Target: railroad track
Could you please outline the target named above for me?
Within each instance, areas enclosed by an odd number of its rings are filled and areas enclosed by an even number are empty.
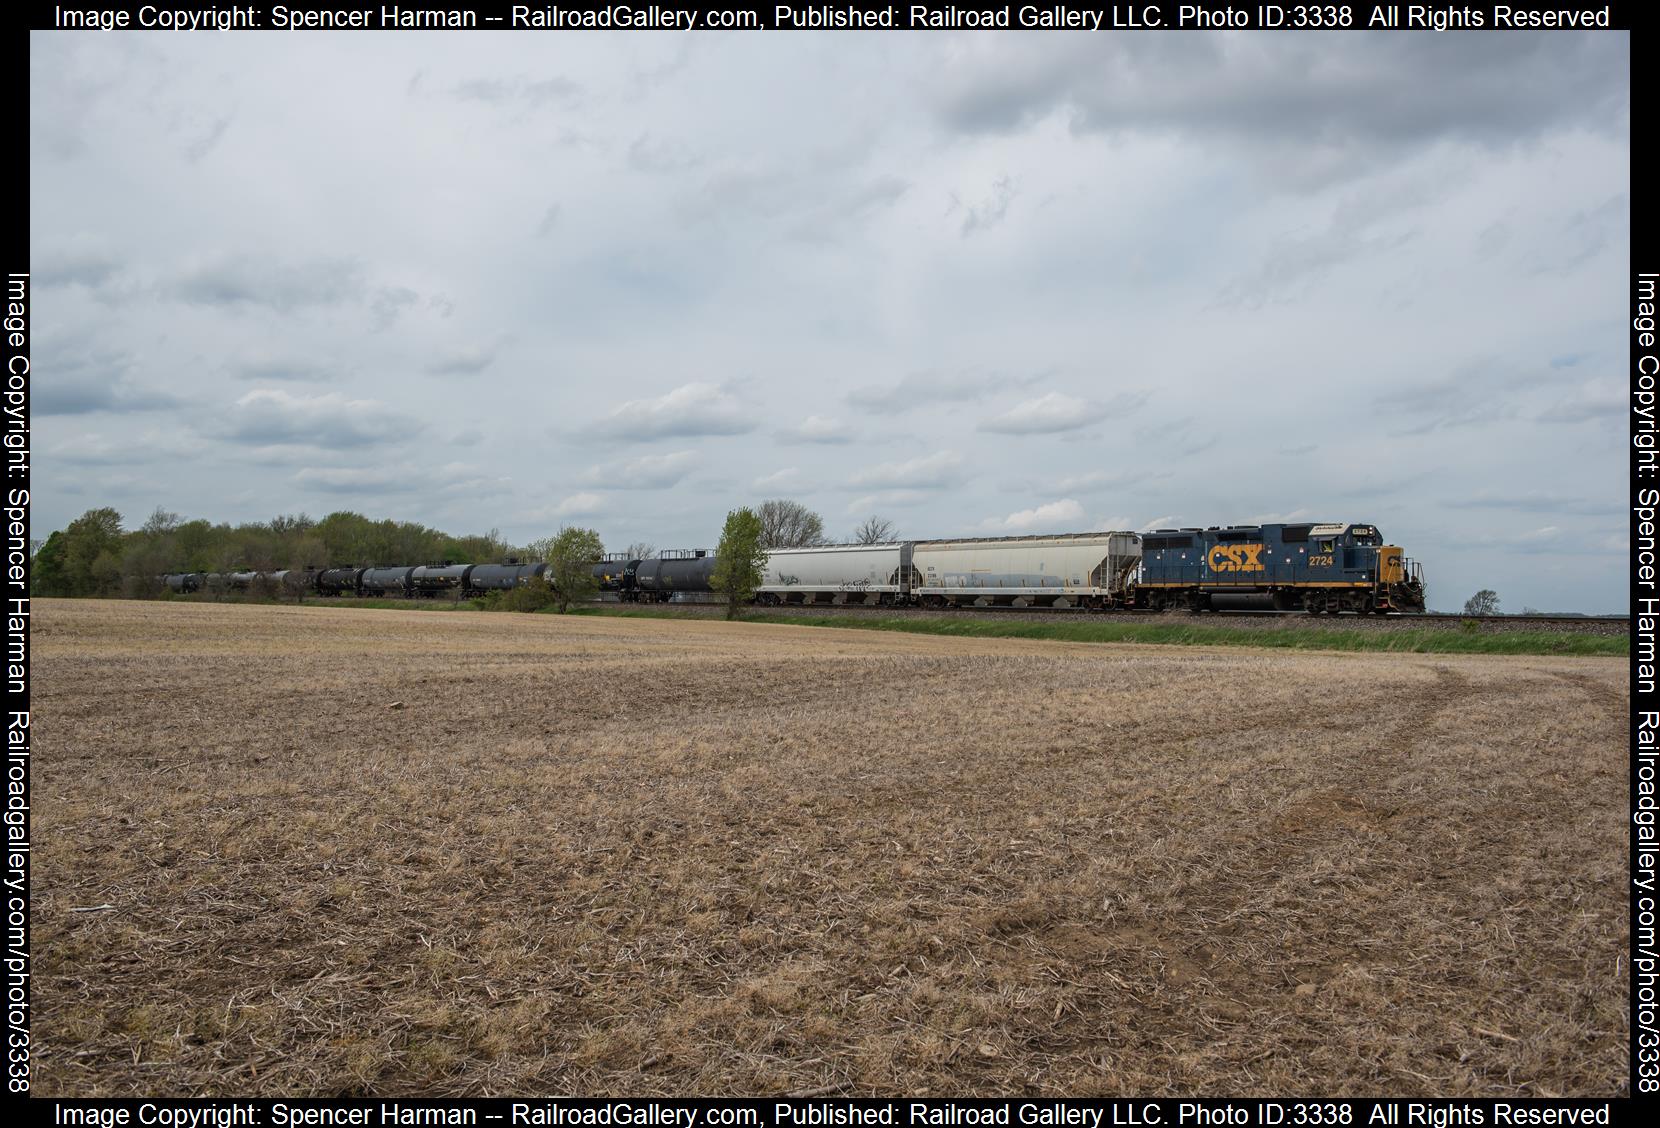
[[[1527,614],[1475,616],[1452,613],[1424,613],[1415,615],[1404,615],[1399,617],[1432,620],[1461,620],[1470,619],[1479,622],[1495,622],[1576,623],[1630,623],[1630,615],[1565,615]]]
[[[1131,610],[1102,613],[1104,618],[1124,617],[1163,621],[1179,620],[1212,623],[1276,620],[1324,626],[1362,624],[1433,624],[1440,627],[1471,621],[1493,628],[1529,625],[1591,628],[1598,633],[1609,633],[1611,627],[1629,625],[1629,616],[1605,615],[1555,615],[1531,614],[1472,616],[1454,613],[1392,613],[1380,616],[1346,612],[1336,616],[1308,614],[1300,610],[1233,609],[1213,612]],[[1049,617],[1081,614],[1080,608],[970,606],[950,609],[869,606],[861,604],[811,604],[751,608],[754,613],[787,615],[878,615],[912,617],[1002,616]],[[613,600],[601,600],[605,605],[651,607],[655,609],[710,608],[723,606],[715,601],[691,601],[666,604],[623,604]]]

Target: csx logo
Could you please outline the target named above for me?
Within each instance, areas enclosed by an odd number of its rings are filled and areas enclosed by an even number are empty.
[[[1259,544],[1244,544],[1220,545],[1211,548],[1207,558],[1208,565],[1212,571],[1223,572],[1235,572],[1264,571],[1266,566],[1258,559],[1265,545]]]

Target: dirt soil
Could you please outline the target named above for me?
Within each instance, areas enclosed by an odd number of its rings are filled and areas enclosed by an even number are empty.
[[[43,600],[34,603],[36,1094],[1022,1094],[1571,1095],[1626,1091],[1625,826],[1628,693],[1624,660],[1289,652],[1044,643],[697,621]]]

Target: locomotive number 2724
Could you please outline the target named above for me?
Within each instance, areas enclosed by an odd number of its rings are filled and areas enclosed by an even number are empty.
[[[1311,555],[1308,559],[1309,566],[1331,566],[1334,561],[1333,555],[1328,554],[1322,555]]]

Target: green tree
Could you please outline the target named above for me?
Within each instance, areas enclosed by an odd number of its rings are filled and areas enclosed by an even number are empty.
[[[174,558],[177,553],[168,535],[157,536],[140,533],[129,534],[122,555],[123,593],[130,598],[154,598],[167,590],[161,579],[164,574],[175,570]]]
[[[1495,592],[1489,589],[1482,589],[1465,602],[1463,614],[1473,616],[1487,616],[1497,614],[1499,606],[1499,598]]]
[[[53,531],[37,552],[32,563],[31,582],[33,594],[47,596],[68,595],[67,550],[65,536],[62,531]]]
[[[123,538],[120,513],[110,507],[88,511],[62,531],[52,533],[36,558],[36,583],[40,594],[54,596],[84,596],[113,594],[120,585]]]
[[[767,547],[763,541],[763,521],[757,513],[747,508],[741,508],[728,514],[716,554],[717,558],[711,576],[713,589],[726,597],[727,619],[737,619],[741,606],[752,599],[762,582],[767,558]]]
[[[556,592],[559,613],[567,613],[573,601],[590,599],[597,591],[597,582],[593,574],[593,565],[598,562],[604,552],[602,541],[595,530],[577,527],[562,528],[546,548],[547,580]]]

